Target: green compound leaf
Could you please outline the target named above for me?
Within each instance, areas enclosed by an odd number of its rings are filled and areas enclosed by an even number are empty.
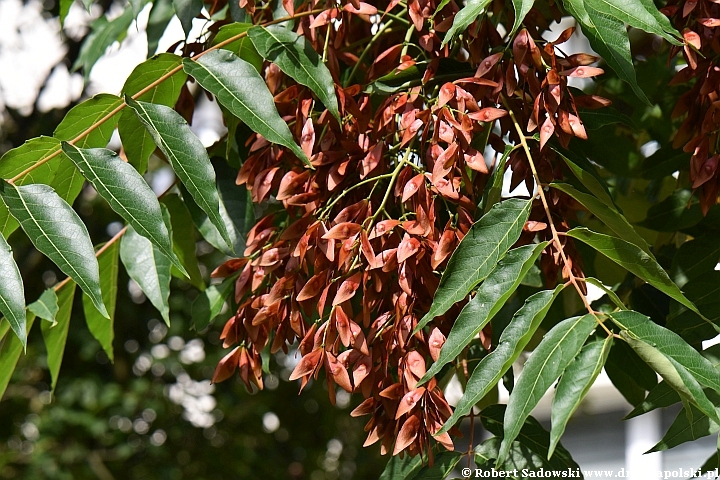
[[[47,352],[47,362],[51,377],[51,389],[53,392],[56,386],[62,361],[69,328],[72,306],[76,288],[75,282],[70,281],[57,291],[58,303],[58,312],[55,318],[56,322],[54,324],[42,322],[41,327],[43,337]]]
[[[26,323],[25,302],[23,282],[17,265],[14,259],[12,250],[2,235],[0,235],[0,311],[9,323],[11,328],[22,344],[24,349],[27,343],[26,332]]]
[[[107,307],[110,319],[103,317],[96,309],[87,295],[83,294],[82,300],[86,323],[92,335],[98,340],[111,362],[114,361],[113,343],[115,310],[117,299],[119,263],[118,257],[120,244],[116,241],[104,249],[97,257],[101,276],[100,280],[103,300]]]

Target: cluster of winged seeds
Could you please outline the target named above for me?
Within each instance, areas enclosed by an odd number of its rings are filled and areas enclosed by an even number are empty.
[[[370,5],[356,1],[296,20],[295,27],[323,56],[334,78],[342,122],[338,122],[306,88],[295,83],[270,63],[263,73],[279,110],[315,169],[310,169],[288,150],[256,135],[249,139],[250,153],[237,176],[237,184],[251,191],[253,202],[268,204],[267,214],[250,229],[243,258],[228,260],[213,273],[217,277],[237,276],[235,287],[236,314],[229,319],[222,333],[225,348],[235,347],[218,365],[213,381],[228,379],[237,369],[245,385],[263,388],[260,352],[269,345],[270,352],[289,351],[299,341],[297,352],[301,357],[290,378],[301,380],[301,388],[323,372],[332,402],[338,387],[365,398],[351,415],[370,415],[366,445],[381,441],[383,454],[430,452],[431,439],[452,450],[450,434],[435,436],[452,412],[435,378],[419,387],[418,381],[438,354],[463,304],[458,304],[413,335],[414,328],[429,309],[445,264],[473,223],[489,208],[487,194],[494,169],[512,168],[512,189],[524,182],[531,195],[537,187],[519,135],[527,138],[542,185],[564,176],[552,144],[566,145],[574,137],[587,138],[578,108],[599,108],[610,103],[601,97],[579,94],[567,86],[569,77],[590,78],[603,72],[592,65],[599,59],[588,54],[564,55],[558,45],[568,40],[574,29],[565,30],[555,41],[544,40],[550,23],[561,18],[554,2],[529,12],[523,29],[511,37],[504,33],[513,22],[512,7],[499,0],[491,3],[490,12],[471,25],[458,41],[442,44],[458,10],[458,3],[433,0],[411,0],[405,5],[396,0]],[[548,284],[583,274],[570,238],[562,237],[567,265],[552,242],[543,253],[541,264]],[[519,244],[552,238],[546,214],[540,204],[534,207]],[[560,191],[547,192],[556,229],[568,230],[567,220],[579,206]],[[492,349],[488,329],[480,334],[485,349]],[[268,12],[257,10],[253,21],[260,23]],[[294,10],[324,7],[304,4]]]

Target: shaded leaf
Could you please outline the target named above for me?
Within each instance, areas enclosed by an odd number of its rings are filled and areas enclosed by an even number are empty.
[[[670,406],[681,401],[681,399],[677,392],[666,382],[664,381],[657,384],[654,388],[650,390],[646,398],[640,403],[629,413],[623,419],[629,419],[643,414],[658,408],[662,408]]]
[[[148,46],[147,54],[148,58],[156,53],[159,43],[170,21],[173,17],[175,13],[171,0],[154,0],[150,11],[146,30]]]
[[[657,383],[657,375],[638,355],[626,342],[614,342],[605,365],[605,370],[612,383],[631,405],[637,405],[641,403],[645,397],[645,392],[650,391],[656,387]]]
[[[685,229],[699,223],[703,218],[699,203],[692,200],[692,192],[689,190],[678,190],[659,203],[653,206],[648,209],[646,219],[638,224],[651,230],[672,232]]]
[[[667,450],[683,443],[707,436],[720,431],[720,426],[691,404],[686,404],[684,408],[680,411],[663,438],[646,453]],[[715,395],[710,397],[711,401],[716,404],[720,401],[720,397]]]
[[[75,282],[70,281],[56,292],[58,299],[58,312],[55,318],[56,323],[52,324],[43,322],[41,324],[41,328],[44,341],[47,352],[47,363],[51,378],[51,391],[55,390],[63,357],[69,328],[72,306],[76,288]]]
[[[491,0],[468,0],[465,6],[455,15],[453,23],[451,27],[446,33],[442,44],[443,46],[453,39],[457,35],[466,31],[469,26],[480,16],[491,2]]]
[[[6,336],[0,342],[0,398],[3,397],[24,347],[17,335]],[[25,335],[25,339],[30,331],[34,322],[35,318],[34,314],[28,312],[24,323],[27,329]],[[7,327],[7,322],[0,324],[1,329],[3,324]]]
[[[585,188],[604,204],[619,211],[615,206],[606,183],[597,173],[594,166],[585,158],[570,151],[554,149],[560,156],[573,174],[582,184]]]
[[[124,37],[134,18],[133,12],[133,8],[126,8],[121,15],[109,22],[106,17],[102,16],[93,21],[91,25],[91,32],[85,39],[80,50],[80,52],[72,68],[72,72],[83,68],[84,78],[87,83],[92,69],[95,64],[105,52],[114,42],[119,40]]]
[[[673,264],[671,268],[671,276],[674,282],[680,287],[684,286],[689,281],[707,273],[714,271],[717,264],[720,259],[720,243],[712,236],[706,236],[686,242],[681,245],[673,259]],[[700,308],[697,299],[693,299],[694,303]],[[690,294],[686,291],[686,295],[691,299]]]
[[[193,19],[194,19],[200,14],[203,7],[203,0],[172,0],[173,7],[183,29],[186,39],[188,36],[192,28]]]
[[[511,145],[507,145],[502,156],[493,170],[490,179],[486,185],[481,202],[484,213],[488,213],[492,207],[501,200],[502,186],[505,170],[506,161],[513,149]]]
[[[674,304],[665,326],[679,335],[689,343],[694,344],[717,336],[717,326],[720,322],[720,272],[714,270],[703,274],[684,285],[684,293],[697,307],[705,318],[701,317],[694,312]],[[709,320],[709,324],[705,319]]]
[[[232,52],[245,61],[251,64],[260,72],[264,60],[255,47],[249,37],[245,37],[235,40],[221,47]],[[222,26],[212,41],[213,45],[217,45],[245,32],[253,26],[251,23],[234,23]]]
[[[513,26],[509,34],[512,38],[522,23],[525,17],[532,7],[535,0],[512,0],[513,7],[515,15]]]
[[[195,330],[199,332],[205,329],[220,313],[227,298],[233,293],[236,280],[235,276],[226,279],[220,284],[210,286],[196,298],[192,305],[192,318]]]
[[[169,214],[173,233],[172,238],[173,250],[179,259],[189,276],[190,283],[201,290],[205,290],[205,284],[200,271],[196,251],[195,235],[192,218],[185,203],[180,198],[176,193],[162,196],[161,202],[167,209]],[[225,245],[221,238],[222,245]]]
[[[100,271],[100,281],[103,300],[108,309],[109,319],[102,316],[94,306],[88,296],[84,294],[82,300],[86,323],[92,335],[98,340],[111,362],[114,361],[113,343],[115,310],[117,298],[119,265],[118,258],[120,243],[116,241],[104,249],[97,257]]]
[[[170,287],[171,269],[171,262],[162,252],[147,239],[134,231],[131,226],[122,237],[120,245],[120,257],[131,279],[135,281],[149,300],[160,312],[165,321],[169,326],[169,307],[168,303]]]

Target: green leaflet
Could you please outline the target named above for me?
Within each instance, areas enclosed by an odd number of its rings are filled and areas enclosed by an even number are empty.
[[[684,341],[679,335],[653,322],[649,317],[633,311],[624,311],[622,312],[615,312],[610,315],[613,322],[636,338],[652,346],[664,355],[676,361],[689,371],[701,384],[720,393],[720,373],[714,367],[712,363]]]
[[[114,361],[113,347],[115,310],[117,298],[119,263],[118,259],[119,249],[119,243],[117,241],[105,248],[98,256],[101,277],[100,281],[103,300],[108,309],[109,319],[102,316],[96,309],[87,295],[83,295],[82,300],[86,323],[92,335],[98,340],[111,362]]]
[[[416,333],[436,317],[443,314],[455,303],[465,298],[477,284],[488,276],[497,263],[517,240],[529,215],[531,201],[512,198],[497,204],[473,226],[454,251],[442,276],[431,307],[415,328]]]
[[[670,386],[677,391],[683,401],[692,403],[704,413],[720,424],[720,420],[714,406],[707,397],[698,381],[681,365],[670,357],[666,356],[651,345],[637,338],[627,331],[623,330],[620,335],[652,369],[659,373]]]
[[[501,447],[498,463],[502,464],[509,453],[512,441],[516,438],[530,413],[550,386],[563,372],[567,366],[578,353],[586,340],[596,325],[596,321],[593,315],[588,314],[583,316],[566,319],[554,326],[543,338],[527,361],[509,399],[504,422],[504,436]]]
[[[662,408],[670,406],[681,401],[681,400],[678,394],[668,383],[663,381],[657,384],[657,386],[650,390],[647,396],[643,402],[638,404],[631,412],[624,417],[624,419],[629,419],[641,415],[658,408]]]
[[[99,94],[72,108],[55,130],[53,136],[61,141],[71,141],[114,111],[122,105],[122,99],[114,95],[106,94]],[[118,116],[117,112],[102,124],[86,135],[74,145],[80,148],[91,148],[106,147],[117,124]]]
[[[282,145],[289,149],[312,169],[310,161],[294,139],[287,125],[277,112],[272,95],[269,91],[265,82],[252,65],[226,50],[216,50],[208,53],[195,62],[186,58],[183,63],[185,71],[194,77],[202,87],[217,97],[218,101],[250,128],[261,135],[271,143]]]
[[[501,197],[503,176],[504,177],[506,161],[512,151],[513,147],[509,145],[506,145],[505,150],[497,165],[493,170],[491,174],[491,178],[486,185],[481,202],[481,205],[485,214],[489,212],[492,207],[500,201]]]
[[[627,310],[627,308],[622,301],[617,295],[614,291],[607,287],[601,282],[597,279],[592,277],[586,277],[585,282],[593,285],[599,288],[604,291],[609,298],[615,305],[617,307],[622,310]]]
[[[670,274],[674,282],[681,287],[693,279],[714,271],[715,267],[720,259],[720,243],[712,236],[708,235],[683,243],[678,250],[673,260],[673,264],[671,268]],[[696,299],[694,302],[700,308]]]
[[[170,21],[174,15],[174,9],[171,0],[157,0],[153,1],[148,20],[148,24],[146,28],[148,47],[147,56],[150,57],[156,53],[159,42],[165,31]]]
[[[0,398],[2,398],[9,383],[20,356],[24,349],[24,345],[16,335],[11,336],[7,336],[3,339],[0,339]],[[24,335],[26,339],[34,323],[35,317],[32,313],[28,312],[24,322],[27,329]]]
[[[274,63],[285,73],[301,84],[311,89],[339,123],[340,117],[334,83],[332,76],[322,60],[312,46],[304,37],[281,25],[267,27],[255,26],[248,31],[248,35],[257,50],[265,59]]]
[[[684,285],[684,293],[711,323],[707,322],[693,311],[686,310],[682,307],[672,308],[665,327],[680,335],[686,342],[694,344],[717,336],[716,326],[720,321],[720,283],[720,272],[713,270],[703,274]]]
[[[719,436],[717,450],[712,454],[700,468],[699,471],[702,473],[712,472],[715,468],[720,468],[720,438]]]
[[[683,443],[707,436],[720,431],[720,426],[691,404],[686,404],[684,408],[680,411],[666,433],[661,440],[646,453],[667,450]],[[716,395],[711,400],[716,404],[720,401],[720,397]]]
[[[592,341],[583,347],[578,355],[567,367],[560,378],[552,404],[552,425],[550,439],[550,446],[548,456],[551,457],[559,441],[571,416],[576,410],[603,368],[612,344],[613,337],[609,336],[602,340]]]
[[[662,37],[669,42],[675,45],[683,45],[678,40],[680,35],[670,24],[667,18],[659,12],[652,1],[632,0],[584,0],[586,5],[590,5],[592,9],[603,12],[607,15],[627,24],[631,26]]]
[[[186,38],[187,38],[192,28],[193,19],[200,14],[203,6],[203,0],[172,0],[172,3],[177,16],[181,23]]]
[[[42,322],[41,327],[43,337],[47,352],[47,362],[51,377],[51,390],[54,391],[56,385],[63,356],[68,333],[72,307],[76,286],[75,282],[70,281],[57,291],[58,303],[58,312],[55,318],[56,322],[53,324]]]
[[[532,337],[547,313],[555,299],[564,288],[564,284],[560,284],[553,290],[546,290],[538,292],[528,298],[523,306],[514,314],[512,319],[503,331],[494,350],[484,357],[476,367],[467,382],[464,393],[454,410],[453,414],[447,421],[439,433],[443,433],[447,431],[469,412],[497,383],[518,357]]]
[[[510,453],[503,465],[497,461],[501,443],[504,433],[504,418],[507,414],[507,409],[505,405],[493,405],[482,410],[480,414],[483,425],[487,430],[496,436],[475,449],[477,466],[486,470],[490,467],[495,466],[505,470],[517,468],[519,471],[526,468],[535,472],[541,467],[547,470],[566,471],[576,471],[580,468],[573,460],[570,454],[562,445],[558,444],[554,456],[549,458],[550,435],[535,418],[529,417],[525,420],[516,439],[512,442]],[[521,474],[518,478],[528,478]]]
[[[28,305],[28,310],[33,313],[37,317],[41,318],[50,322],[54,325],[56,324],[56,317],[59,309],[58,302],[58,298],[54,288],[47,288],[36,301]]]
[[[147,128],[157,145],[167,158],[176,174],[200,207],[219,231],[228,245],[233,246],[220,213],[219,198],[215,183],[215,174],[206,150],[182,117],[170,107],[142,102],[126,97],[126,102],[136,113],[141,121]]]
[[[120,245],[120,257],[131,279],[135,281],[149,300],[160,312],[166,323],[170,324],[168,302],[169,296],[171,272],[171,262],[160,250],[144,237],[135,232],[131,226],[122,237]]]
[[[109,22],[106,17],[102,16],[92,22],[91,27],[92,32],[86,37],[81,48],[77,59],[71,70],[73,71],[83,69],[85,81],[87,82],[91,71],[96,62],[115,41],[122,41],[134,18],[134,13],[132,8],[126,8],[120,16]]]
[[[217,186],[220,197],[220,212],[227,229],[231,238],[234,251],[240,253],[245,249],[246,234],[255,223],[251,194],[247,189],[239,188],[235,182],[238,171],[231,167],[223,160],[212,161],[218,176]]]
[[[549,242],[539,244],[523,246],[509,251],[501,260],[480,286],[475,296],[463,309],[455,321],[437,359],[419,382],[420,385],[436,375],[444,365],[454,360],[472,340],[497,313],[517,288],[527,272],[537,259]]]
[[[127,109],[121,113],[118,123],[118,130],[127,159],[141,174],[147,170],[148,159],[156,147],[149,132],[131,109]],[[122,93],[129,96],[135,95],[160,78],[174,70],[181,67],[182,61],[181,57],[167,53],[161,53],[137,66],[126,80]],[[187,78],[187,74],[180,69],[170,77],[140,96],[137,100],[173,107],[178,99],[182,88]]]
[[[515,15],[513,26],[509,34],[512,38],[522,23],[525,17],[532,7],[535,0],[513,0],[512,2]]]
[[[577,155],[570,151],[553,149],[563,160],[575,177],[582,183],[585,188],[604,204],[617,210],[609,191],[606,183],[597,173],[594,166],[585,158]]]
[[[459,452],[452,452],[444,451],[435,455],[433,468],[423,464],[423,460],[421,455],[417,455],[413,457],[406,455],[402,458],[395,456],[391,457],[378,480],[444,480],[458,463],[463,455]]]
[[[567,235],[577,239],[590,246],[627,270],[693,311],[701,315],[696,306],[689,300],[685,296],[669,277],[663,268],[659,265],[655,259],[643,251],[637,246],[619,238],[597,233],[581,227],[570,230]]]
[[[196,247],[195,236],[192,219],[187,207],[177,194],[164,195],[160,202],[168,209],[170,217],[173,234],[172,242],[174,251],[185,269],[188,273],[191,284],[201,290],[205,290],[205,284],[200,271],[196,253]]]
[[[71,7],[75,0],[59,0],[59,18],[61,26],[64,26],[64,21],[68,14]]]
[[[192,305],[192,318],[195,330],[199,332],[203,330],[220,314],[225,301],[234,291],[236,275],[226,279],[220,284],[210,286],[196,298]]]
[[[260,72],[264,60],[255,47],[249,37],[245,37],[235,40],[221,47],[232,52],[242,59],[251,64]],[[245,32],[253,26],[251,23],[234,23],[222,26],[214,38],[212,44],[216,45]]]
[[[638,224],[652,230],[664,232],[673,232],[691,227],[700,222],[703,218],[699,203],[696,199],[693,199],[693,194],[691,190],[677,190],[661,202],[653,206],[648,209],[646,219]]]
[[[625,23],[603,11],[597,9],[599,1],[579,0],[564,0],[563,4],[567,10],[580,24],[583,32],[588,39],[593,50],[597,52],[615,71],[619,77],[630,85],[637,96],[644,102],[649,105],[651,104],[637,82],[636,74],[630,49],[630,44]]]
[[[17,265],[14,259],[12,250],[2,235],[0,235],[0,311],[9,323],[13,331],[25,348],[27,343],[26,332],[26,323],[25,302],[23,282]]]
[[[651,256],[649,245],[635,230],[625,217],[613,207],[597,199],[595,196],[579,191],[569,184],[552,182],[550,186],[563,192],[570,196],[587,208],[589,212],[599,219],[621,238],[639,247],[647,254]]]
[[[80,149],[63,142],[62,148],[65,153],[74,163],[78,169],[108,203],[110,207],[131,225],[137,233],[147,238],[165,254],[182,273],[187,275],[182,265],[173,252],[169,232],[163,220],[160,204],[155,194],[140,174],[132,166],[125,162],[113,151],[106,149]]]
[[[491,0],[468,0],[465,7],[462,8],[455,16],[452,26],[445,35],[442,45],[443,46],[452,40],[457,34],[465,32],[471,23],[473,23],[491,2]]]
[[[19,222],[23,230],[38,250],[55,263],[61,271],[73,279],[91,299],[103,316],[108,316],[100,293],[98,265],[87,229],[75,211],[47,185],[36,185],[14,186],[3,181],[0,185],[0,195],[12,214]]]
[[[657,385],[657,374],[638,355],[626,342],[614,342],[605,364],[605,370],[612,383],[631,405],[638,405],[645,399],[645,392],[654,389]]]

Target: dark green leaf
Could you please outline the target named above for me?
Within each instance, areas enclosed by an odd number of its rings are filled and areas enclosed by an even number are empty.
[[[550,440],[549,456],[551,456],[563,433],[570,418],[580,404],[604,366],[612,344],[613,337],[609,336],[604,340],[598,340],[590,342],[582,348],[577,356],[566,368],[558,384],[552,404],[552,426]]]
[[[720,259],[720,244],[714,236],[706,236],[683,243],[678,250],[673,260],[671,271],[672,278],[677,285],[681,287],[691,280],[708,273],[714,271],[717,264]],[[698,304],[697,299],[692,300],[701,308]],[[686,292],[690,299],[690,294]]]
[[[2,398],[9,383],[20,356],[24,349],[24,345],[16,335],[6,337],[0,341],[0,398]],[[34,322],[35,317],[32,313],[28,312],[25,322],[27,330],[25,335],[26,339]],[[1,329],[3,324],[0,324]],[[7,326],[9,324],[3,323]]]
[[[200,14],[203,7],[203,0],[172,0],[172,3],[177,16],[185,33],[185,37],[187,38],[192,28],[193,19],[194,19]]]
[[[435,456],[433,466],[425,465],[422,468],[416,475],[412,477],[412,480],[445,480],[450,473],[460,461],[463,455],[461,452],[455,452],[443,451]]]
[[[16,186],[3,182],[0,186],[0,195],[12,214],[19,222],[22,228],[38,250],[49,258],[59,267],[61,271],[73,279],[92,299],[94,304],[104,316],[108,316],[100,293],[98,266],[91,240],[83,222],[70,206],[49,187],[45,185],[34,185]]]
[[[621,238],[639,247],[649,255],[651,255],[649,247],[646,241],[637,233],[633,227],[624,216],[612,207],[599,200],[595,197],[577,190],[569,184],[561,183],[551,183],[550,186],[559,190],[570,196],[587,208],[589,212],[595,216],[617,234]]]
[[[227,162],[220,160],[212,162],[218,177],[217,186],[220,197],[220,212],[227,229],[231,238],[234,251],[240,253],[244,251],[246,234],[255,223],[251,194],[246,188],[239,188],[235,182],[238,171],[228,166]]]
[[[650,390],[647,396],[643,402],[638,404],[624,419],[632,418],[656,409],[670,406],[681,401],[681,399],[677,392],[666,382],[664,381],[657,384],[657,386]]]
[[[44,322],[41,323],[41,328],[44,341],[47,352],[47,362],[51,377],[51,390],[54,391],[58,378],[60,368],[62,361],[69,328],[72,307],[76,286],[75,282],[70,281],[57,291],[58,303],[58,312],[55,318],[56,323],[52,324]]]
[[[208,216],[229,246],[233,246],[220,213],[219,199],[215,183],[215,174],[206,150],[182,117],[171,108],[161,105],[156,105],[133,100],[126,96],[126,102],[136,113],[170,163],[173,169],[198,205]]]
[[[177,72],[136,99],[173,108],[178,99],[182,88],[187,78],[187,74],[181,69],[182,58],[176,55],[161,53],[137,66],[126,80],[122,93],[129,96],[135,95],[160,78],[174,70],[180,68]],[[120,116],[118,123],[118,130],[127,159],[140,173],[144,173],[147,168],[148,159],[156,147],[150,134],[134,112],[130,109],[126,109]]]
[[[688,282],[683,288],[686,295],[697,307],[703,315],[710,323],[692,311],[679,307],[674,306],[667,320],[666,327],[678,334],[687,342],[694,344],[717,336],[717,326],[720,322],[720,272],[713,269]]]
[[[103,199],[107,201],[111,208],[130,224],[136,232],[150,240],[161,252],[167,256],[182,273],[187,274],[174,253],[168,230],[163,220],[160,205],[155,194],[143,178],[132,166],[125,162],[113,151],[106,149],[80,149],[63,142],[63,150],[74,163],[83,175],[93,186]]]
[[[149,57],[155,54],[159,45],[159,41],[162,37],[170,21],[174,15],[174,8],[171,0],[154,0],[149,14],[148,23],[146,30],[148,46],[147,56]]]
[[[569,151],[562,151],[555,149],[576,178],[582,183],[585,188],[606,205],[616,209],[606,183],[597,173],[594,166],[585,158],[577,155]]]
[[[72,69],[74,72],[82,67],[86,83],[89,78],[91,70],[97,61],[114,42],[119,40],[124,37],[134,18],[132,8],[127,8],[120,16],[109,22],[104,15],[94,21],[91,25],[92,32],[85,38],[78,57]]]
[[[131,279],[135,281],[149,300],[160,312],[165,321],[169,326],[169,307],[168,303],[170,286],[171,270],[172,263],[162,252],[147,239],[134,231],[131,226],[122,237],[120,247],[120,257]]]
[[[536,261],[543,249],[547,246],[548,242],[524,246],[511,250],[500,260],[484,282],[480,285],[476,294],[473,298],[463,309],[455,321],[437,359],[419,382],[421,384],[434,377],[443,366],[457,358],[462,351],[495,315],[515,291],[530,267]]]
[[[26,319],[24,289],[22,279],[17,265],[14,259],[12,250],[2,235],[0,235],[0,311],[9,323],[13,331],[21,342],[24,348],[26,345]]]
[[[687,403],[684,408],[680,411],[668,430],[661,440],[646,453],[667,450],[686,442],[695,440],[712,434],[720,430],[720,426],[705,415],[698,409]],[[720,399],[716,396],[711,399],[716,405]]]
[[[698,202],[692,199],[692,191],[688,190],[678,190],[661,202],[653,206],[648,210],[646,219],[638,224],[642,226],[656,231],[669,232],[674,232],[678,230],[682,230],[697,224],[703,219],[703,216]]]
[[[196,298],[192,305],[192,318],[196,332],[202,331],[220,314],[226,300],[234,291],[234,286],[236,281],[236,277],[230,277],[220,284],[210,286]]]
[[[464,393],[457,405],[451,417],[447,420],[440,433],[446,432],[470,411],[497,383],[503,375],[513,364],[530,340],[547,313],[555,299],[564,287],[563,283],[553,290],[547,290],[536,293],[527,299],[525,303],[515,314],[510,322],[503,331],[493,351],[483,358],[474,370],[466,385]]]
[[[614,342],[605,365],[605,370],[612,383],[631,405],[637,405],[641,403],[645,397],[645,392],[654,389],[657,384],[657,374],[638,355],[626,342]]]
[[[181,200],[177,194],[164,195],[161,200],[162,204],[166,207],[170,215],[171,222],[173,233],[173,249],[185,269],[189,275],[190,282],[195,286],[201,290],[205,290],[205,284],[200,271],[196,253],[196,248],[195,237],[192,218],[185,203]]]
[[[509,453],[512,441],[516,438],[530,413],[550,386],[563,372],[567,366],[578,353],[586,340],[596,325],[596,320],[594,316],[589,314],[581,317],[576,317],[564,320],[551,329],[543,338],[527,361],[511,395],[508,402],[504,426],[504,436],[498,461],[502,464]]]
[[[103,300],[108,309],[109,319],[102,316],[96,309],[87,295],[83,295],[82,303],[88,328],[93,336],[98,340],[110,361],[114,361],[113,343],[115,310],[117,298],[119,264],[118,260],[119,248],[119,242],[116,241],[104,249],[97,257],[101,275],[100,280]]]
[[[492,207],[500,201],[502,190],[502,184],[506,168],[505,167],[507,159],[513,150],[512,146],[507,145],[503,154],[495,168],[492,171],[490,179],[487,184],[484,191],[481,203],[484,213],[488,213]]]
[[[465,298],[474,287],[488,276],[497,263],[517,240],[529,215],[531,202],[519,199],[508,199],[496,205],[473,226],[454,251],[442,276],[430,309],[418,324],[414,331],[419,330],[436,317],[445,313],[452,305]]]
[[[517,468],[521,471],[524,467],[536,472],[541,467],[551,470],[579,472],[579,467],[573,460],[570,454],[562,445],[558,444],[554,455],[549,459],[550,435],[534,417],[528,417],[523,424],[516,440],[512,442],[511,455],[502,467],[504,470]],[[498,441],[503,438],[504,430],[504,419],[507,415],[507,407],[503,405],[493,405],[482,410],[480,414],[483,426],[498,439],[497,447],[489,451],[491,459],[497,459],[500,445]],[[528,478],[521,474],[519,478]]]
[[[252,65],[226,50],[216,50],[208,53],[195,62],[188,59],[183,60],[185,71],[196,79],[202,87],[216,96],[218,101],[234,115],[242,120],[245,124],[270,142],[285,146],[310,167],[310,161],[295,141],[287,125],[277,112],[272,95],[269,91],[265,82]]]
[[[310,43],[302,36],[280,25],[266,27],[256,26],[248,30],[248,35],[259,53],[267,60],[274,63],[285,73],[301,84],[311,89],[335,118],[340,122],[337,99],[332,75]]]
[[[597,130],[607,125],[617,124],[620,123],[637,129],[637,127],[633,120],[626,115],[611,107],[607,107],[597,110],[579,108],[578,113],[586,130]]]
[[[675,300],[699,314],[699,312],[693,303],[687,299],[653,257],[643,251],[637,246],[619,238],[597,233],[585,228],[575,228],[567,232],[568,236],[575,238],[587,244],[613,261]]]
[[[379,480],[411,480],[415,477],[422,467],[422,460],[420,454],[413,457],[409,455],[404,455],[404,457],[394,456],[391,457],[379,478]]]

